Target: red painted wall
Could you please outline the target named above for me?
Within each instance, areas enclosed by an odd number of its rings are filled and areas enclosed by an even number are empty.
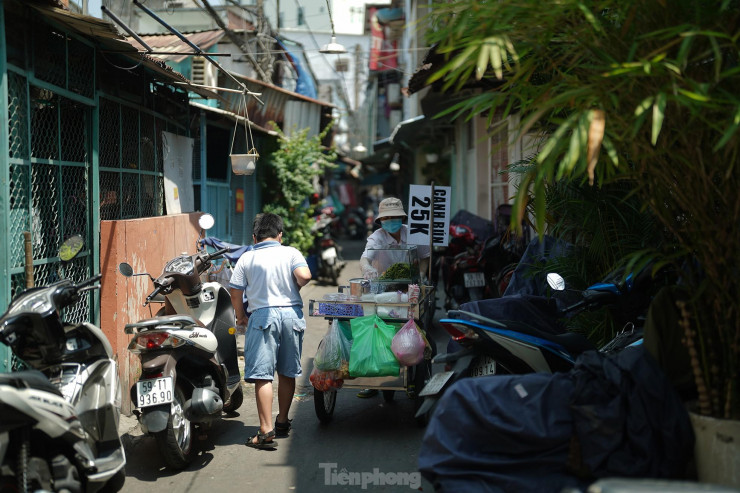
[[[153,303],[146,307],[142,306],[146,295],[154,289],[148,276],[125,277],[116,270],[120,262],[127,262],[132,265],[135,273],[147,272],[156,278],[168,260],[184,252],[191,254],[195,252],[199,232],[198,219],[202,212],[167,216],[127,220],[101,221],[101,315],[101,328],[113,347],[118,362],[122,391],[122,412],[130,415],[132,408],[128,391],[140,373],[138,357],[129,353],[127,348],[132,336],[124,334],[124,326],[128,323],[153,316],[162,305]]]

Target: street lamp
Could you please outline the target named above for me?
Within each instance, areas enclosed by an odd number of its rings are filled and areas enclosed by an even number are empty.
[[[319,51],[325,54],[343,54],[347,53],[346,48],[341,44],[336,41],[336,39],[333,21],[331,13],[331,9],[329,4],[329,0],[326,0],[327,7],[331,26],[331,33],[332,33],[330,42],[322,47]]]
[[[391,162],[389,165],[389,170],[395,173],[396,172],[400,171],[400,165],[398,161],[399,159],[399,154],[395,153]]]

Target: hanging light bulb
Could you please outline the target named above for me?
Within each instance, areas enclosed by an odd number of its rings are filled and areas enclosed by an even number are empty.
[[[391,162],[389,165],[389,170],[393,172],[396,172],[400,171],[399,154],[395,153]]]
[[[327,7],[331,26],[331,33],[332,33],[330,42],[322,47],[319,51],[325,54],[342,54],[347,53],[346,48],[341,44],[337,42],[334,27],[329,0],[326,0]]]

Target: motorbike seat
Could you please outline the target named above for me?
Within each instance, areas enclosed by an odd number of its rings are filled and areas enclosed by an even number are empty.
[[[573,332],[567,332],[556,334],[541,330],[531,325],[518,321],[513,321],[505,320],[500,322],[505,326],[505,330],[513,331],[555,343],[563,348],[574,357],[588,350],[595,350],[596,348],[587,338],[580,334]],[[490,330],[497,330],[495,328]]]
[[[11,373],[0,373],[0,385],[8,385],[19,389],[28,388],[39,390],[55,394],[62,397],[60,390],[50,382],[46,376],[41,372],[37,370],[25,370]]]
[[[177,314],[173,315],[167,315],[150,318],[131,323],[125,325],[125,333],[132,333],[136,329],[152,329],[164,325],[175,325],[182,329],[186,329],[196,327],[206,327],[198,320],[188,315]]]

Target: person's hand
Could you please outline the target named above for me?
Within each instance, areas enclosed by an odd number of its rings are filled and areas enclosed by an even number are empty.
[[[238,335],[242,335],[246,334],[247,326],[246,324],[236,324],[236,328],[235,326],[237,336]]]
[[[373,267],[369,266],[363,269],[363,275],[364,279],[369,280],[373,280],[377,278],[379,274],[378,275],[378,271]]]

